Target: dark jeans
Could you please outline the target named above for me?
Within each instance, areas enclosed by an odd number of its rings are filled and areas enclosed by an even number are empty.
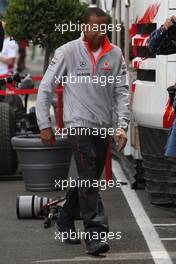
[[[168,136],[167,142],[165,148],[165,156],[173,158],[176,158],[176,119],[175,117],[174,122],[172,126],[169,131]]]
[[[78,219],[80,215],[83,220],[85,231],[90,233],[96,231],[97,233],[102,232],[108,232],[108,227],[107,218],[105,215],[104,208],[99,191],[99,187],[91,186],[93,182],[100,180],[100,178],[104,168],[109,140],[110,137],[107,134],[106,138],[103,138],[99,135],[85,135],[87,134],[79,135],[78,134],[73,136],[68,135],[72,147],[73,153],[77,168],[78,174],[78,179],[81,183],[85,180],[88,180],[90,184],[86,185],[77,185],[76,187],[68,189],[66,196],[66,201],[62,209],[73,219]]]

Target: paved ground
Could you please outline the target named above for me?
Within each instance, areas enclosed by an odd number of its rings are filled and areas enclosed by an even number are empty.
[[[16,216],[16,196],[21,195],[28,195],[33,194],[25,190],[23,181],[0,181],[0,206],[1,210],[0,227],[0,232],[1,236],[0,243],[0,264],[21,264],[44,263],[89,263],[93,264],[100,260],[103,263],[153,264],[154,263],[162,264],[176,263],[176,255],[175,251],[176,241],[163,241],[163,243],[171,255],[173,262],[168,259],[165,249],[158,247],[162,241],[152,233],[150,224],[147,222],[145,214],[149,215],[151,222],[155,224],[168,223],[174,223],[175,219],[175,211],[164,210],[160,208],[154,207],[149,204],[145,191],[138,191],[135,198],[136,192],[130,189],[129,185],[119,188],[110,188],[106,191],[102,191],[103,200],[109,217],[110,231],[115,232],[121,232],[122,238],[119,240],[109,240],[111,249],[108,254],[100,258],[90,257],[85,254],[85,246],[83,240],[81,245],[67,245],[58,240],[55,240],[55,226],[48,229],[44,229],[42,220],[18,220]],[[156,229],[160,237],[171,238],[176,237],[175,231],[175,227],[171,226],[167,227],[157,227]],[[122,178],[126,181],[122,172],[118,164],[114,160],[113,167],[113,171],[118,179]],[[55,197],[59,192],[34,193],[41,196]],[[74,162],[72,161],[69,177],[77,176]],[[81,221],[77,221],[76,226],[83,232],[83,227]],[[136,210],[130,203],[135,201],[137,209],[137,216]],[[140,206],[145,209],[145,213],[141,215]],[[155,257],[155,262],[152,258],[153,254]],[[146,242],[145,238],[151,240]],[[142,206],[138,202],[142,201]],[[141,230],[141,222],[143,226]],[[147,223],[147,229],[145,226]]]

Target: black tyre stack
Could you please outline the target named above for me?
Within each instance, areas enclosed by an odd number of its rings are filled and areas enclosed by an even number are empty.
[[[176,160],[172,159],[169,159],[164,156],[166,141],[167,143],[168,132],[167,130],[141,127],[139,128],[140,136],[141,152],[143,160],[144,175],[146,183],[146,190],[148,194],[150,201],[154,204],[161,205],[176,204]]]

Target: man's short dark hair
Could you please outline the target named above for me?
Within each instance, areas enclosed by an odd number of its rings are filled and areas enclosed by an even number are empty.
[[[84,19],[84,23],[87,24],[89,21],[90,16],[96,15],[96,16],[100,17],[104,17],[106,16],[107,18],[107,14],[101,9],[97,7],[91,7],[93,8],[89,7],[91,8],[87,8],[85,11],[83,19]]]

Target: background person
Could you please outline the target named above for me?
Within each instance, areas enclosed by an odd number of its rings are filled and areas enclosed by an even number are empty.
[[[107,83],[104,87],[100,83],[73,83],[69,82],[64,85],[63,100],[63,111],[64,127],[74,127],[78,128],[83,127],[89,128],[91,132],[94,127],[101,128],[107,127],[112,127],[112,115],[114,114],[116,128],[118,128],[116,136],[118,143],[118,151],[122,150],[126,146],[127,138],[126,132],[128,127],[130,113],[129,110],[129,90],[126,66],[120,48],[111,44],[105,33],[103,35],[99,27],[108,23],[108,17],[100,8],[88,8],[85,13],[83,22],[91,27],[85,27],[83,33],[80,38],[66,44],[57,49],[53,58],[40,84],[37,101],[36,113],[39,127],[41,131],[41,139],[46,144],[55,145],[55,136],[52,130],[49,113],[49,109],[56,86],[55,80],[64,76],[78,76],[82,75],[95,76],[110,76],[115,78],[121,75],[121,83]],[[104,208],[99,192],[99,188],[87,187],[78,188],[77,186],[68,190],[66,197],[66,202],[63,207],[57,221],[58,230],[64,232],[75,231],[74,220],[76,217],[76,211],[80,212],[84,224],[85,232],[91,236],[85,239],[87,249],[87,253],[95,255],[109,250],[109,246],[107,242],[101,240],[99,236],[96,240],[92,234],[96,233],[100,234],[109,230],[107,219],[105,215]],[[85,134],[79,135],[77,132],[75,136],[68,135],[72,148],[78,171],[79,180],[87,180],[91,181],[100,179],[104,167],[109,139],[108,135],[103,139],[100,135]],[[68,238],[66,243],[80,243],[78,239],[72,239]],[[97,30],[93,30],[93,25],[98,25]]]
[[[148,44],[149,49],[153,54],[162,55],[167,55],[176,53],[176,16],[171,16],[170,18],[166,19],[166,20],[162,26],[151,34]],[[172,157],[176,158],[176,119],[175,119],[171,129],[170,129],[167,143],[165,147],[165,156]],[[175,96],[173,105],[175,113],[176,113],[176,98]]]
[[[15,62],[18,56],[18,47],[17,43],[13,40],[12,41],[5,31],[5,36],[2,49],[0,53],[0,75],[3,75],[10,74],[14,73]],[[3,21],[3,27],[5,27],[5,23]]]
[[[165,20],[164,24],[152,33],[148,42],[148,46],[151,53],[159,55],[167,55],[171,54],[176,53],[176,26],[175,29],[175,34],[173,34],[174,32],[174,23],[176,23],[176,16],[173,16]]]

